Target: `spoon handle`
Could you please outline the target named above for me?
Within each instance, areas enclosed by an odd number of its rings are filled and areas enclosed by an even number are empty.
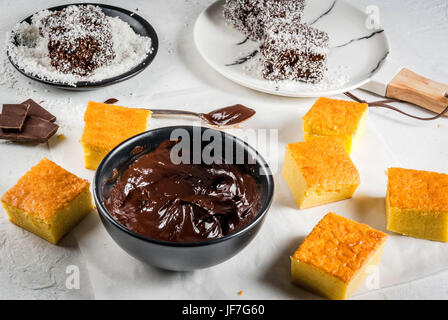
[[[180,110],[160,109],[150,109],[151,113],[152,111],[152,116],[158,117],[156,116],[160,115],[164,116],[171,115],[176,116],[180,115],[198,117],[196,118],[201,118],[201,114],[199,113],[194,112],[190,111]]]

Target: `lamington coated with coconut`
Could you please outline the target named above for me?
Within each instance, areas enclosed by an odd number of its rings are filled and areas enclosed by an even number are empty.
[[[261,55],[262,71],[263,77],[269,80],[298,80],[313,83],[317,83],[321,81],[327,68],[327,60],[329,41],[328,33],[304,24],[289,23],[286,19],[274,19],[267,29],[263,45],[260,50]]]
[[[87,5],[81,5],[77,6],[71,6],[55,12],[48,15],[39,22],[39,31],[42,36],[48,39],[48,48],[51,65],[63,73],[71,73],[83,76],[90,74],[94,70],[110,62],[115,56],[112,37],[111,27],[105,15],[98,6]]]
[[[227,21],[249,38],[253,40],[262,40],[264,37],[266,27],[272,19],[279,18],[286,18],[292,22],[300,23],[302,17],[305,4],[305,0],[226,0],[224,7],[224,16]]]

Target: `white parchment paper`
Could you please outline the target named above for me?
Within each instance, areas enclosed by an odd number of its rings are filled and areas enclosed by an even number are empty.
[[[372,121],[368,119],[367,132],[359,148],[353,153],[352,158],[361,175],[361,184],[352,199],[304,210],[298,210],[292,196],[280,173],[286,144],[303,140],[301,129],[301,118],[309,108],[296,108],[292,105],[278,107],[270,103],[259,102],[252,106],[249,101],[235,101],[239,98],[220,93],[201,94],[199,90],[186,90],[153,97],[152,106],[188,109],[192,107],[206,111],[206,106],[223,105],[239,102],[246,103],[257,110],[256,116],[244,124],[243,128],[278,130],[278,149],[270,152],[270,159],[278,160],[278,164],[272,163],[276,188],[273,204],[258,235],[250,245],[233,258],[217,266],[192,272],[174,272],[157,269],[132,258],[117,245],[107,233],[95,211],[76,228],[75,234],[82,252],[87,261],[90,279],[96,298],[107,299],[125,298],[140,299],[227,299],[241,297],[247,299],[286,299],[317,298],[314,295],[290,283],[290,257],[314,226],[325,214],[331,211],[386,232],[390,235],[378,270],[374,270],[369,278],[356,294],[414,280],[448,268],[448,244],[412,238],[387,232],[384,203],[387,179],[385,173],[388,167],[399,165],[378,134]],[[93,172],[83,168],[82,150],[78,141],[81,135],[83,124],[72,119],[67,124],[67,141],[52,146],[52,158],[69,169],[85,177],[93,178]],[[191,120],[167,119],[151,119],[150,128],[169,125],[188,124],[199,124]],[[229,130],[229,133],[241,134],[236,130]],[[242,296],[236,295],[239,290],[244,291]],[[83,112],[82,105],[77,112]],[[127,101],[119,101],[128,106]]]

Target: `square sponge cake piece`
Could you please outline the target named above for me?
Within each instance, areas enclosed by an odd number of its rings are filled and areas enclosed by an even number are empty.
[[[93,209],[91,194],[89,188],[89,182],[74,175],[46,158],[33,167],[9,190],[2,196],[1,200],[11,222],[29,231],[56,245],[60,239],[68,232],[84,217]]]
[[[102,159],[116,146],[127,139],[133,136],[143,132],[147,129],[148,121],[151,116],[151,111],[137,108],[128,108],[121,106],[95,102],[90,101],[85,112],[84,119],[85,125],[81,140],[84,151],[85,159],[85,167],[95,171]]]
[[[383,249],[387,239],[387,235],[366,225],[345,218],[334,213],[328,213],[314,228],[291,258],[292,282],[328,298],[341,300],[350,298],[363,282],[371,271],[371,266],[377,265],[380,261]]]
[[[365,124],[368,112],[368,105],[364,103],[353,102],[349,101],[332,99],[322,97],[318,99],[307,113],[302,119],[303,123],[304,138],[307,140],[321,136],[333,136],[339,138],[343,143],[345,148],[349,154],[358,146],[365,132]]]
[[[413,237],[445,242],[448,242],[448,174],[426,171],[398,168],[389,168],[387,172],[388,178],[388,183],[386,197],[386,206],[387,228],[388,230]]]
[[[339,139],[332,137],[319,137],[312,140],[288,144],[286,150],[282,174],[290,189],[293,194],[299,209],[303,209],[349,198],[351,198],[360,183],[360,179],[358,171],[348,155]]]

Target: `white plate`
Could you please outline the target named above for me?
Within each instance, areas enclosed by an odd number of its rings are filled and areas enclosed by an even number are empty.
[[[367,14],[355,7],[341,0],[330,0],[308,1],[304,14],[304,21],[327,32],[330,38],[330,50],[328,58],[328,69],[325,79],[318,84],[310,84],[298,81],[270,81],[262,78],[259,71],[258,53],[241,64],[231,65],[240,59],[252,55],[259,47],[259,43],[250,40],[244,41],[246,37],[226,22],[223,16],[223,10],[224,0],[220,0],[212,4],[201,13],[196,22],[194,30],[194,40],[198,50],[206,62],[218,72],[229,79],[244,86],[260,91],[277,95],[297,97],[311,97],[338,94],[359,87],[368,82],[371,77],[380,70],[390,50],[388,39],[383,29],[371,29],[366,26]]]

